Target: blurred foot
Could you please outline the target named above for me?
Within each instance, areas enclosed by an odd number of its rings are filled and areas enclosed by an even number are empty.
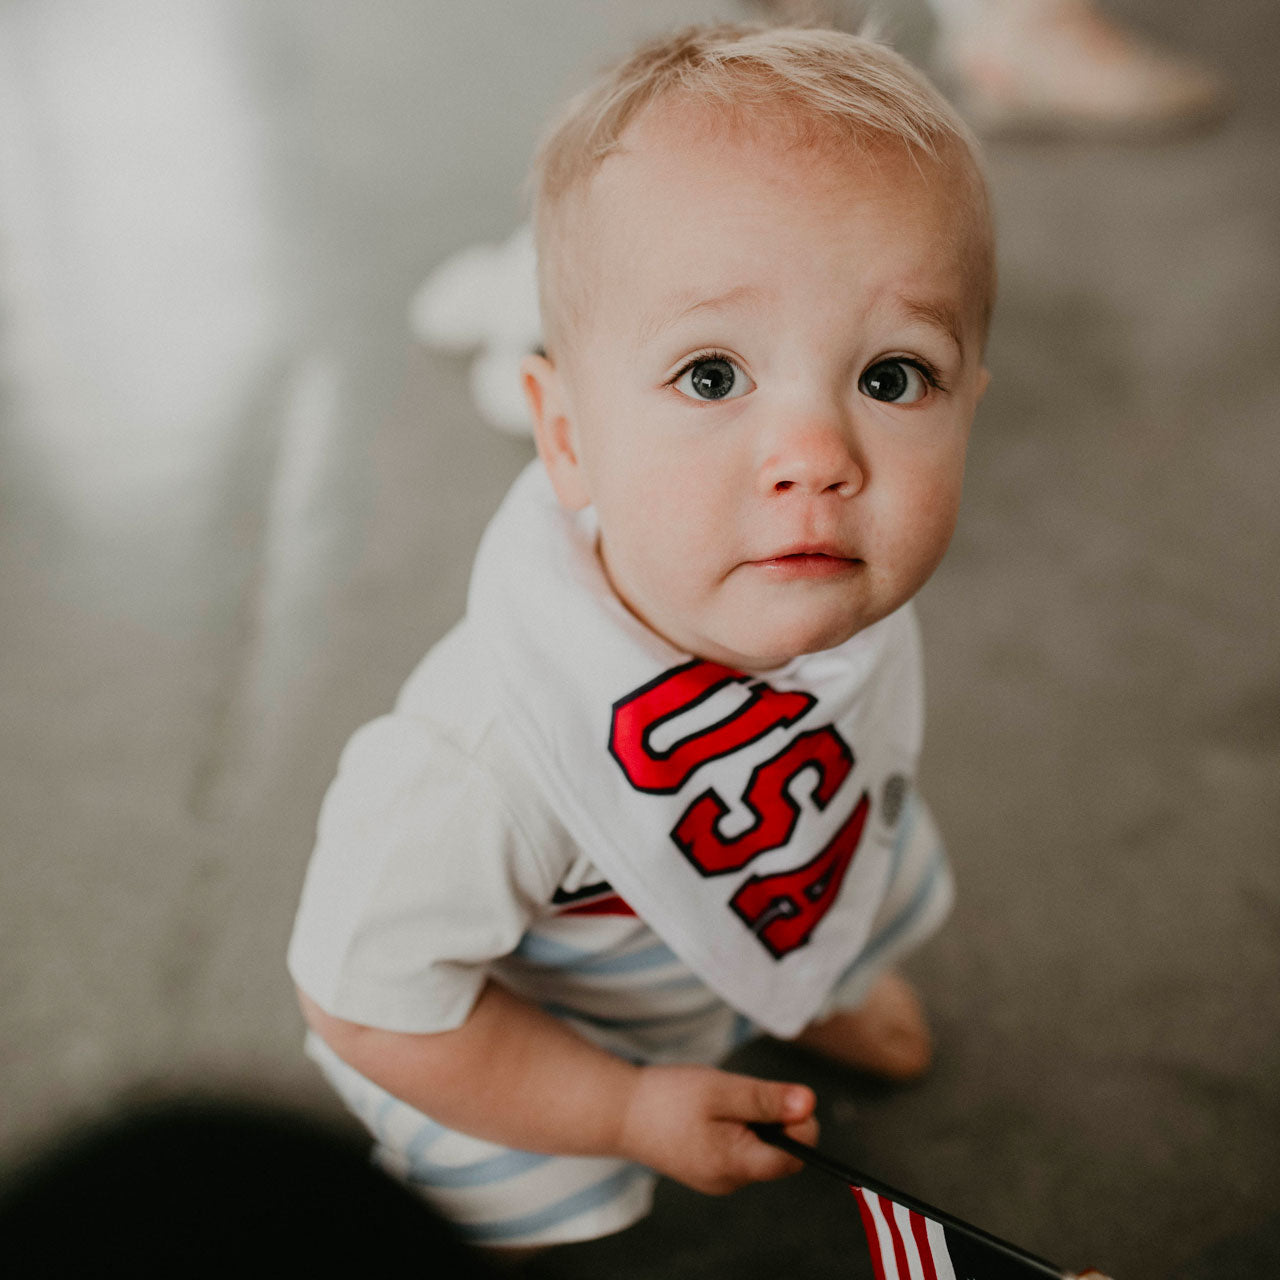
[[[932,1041],[922,1004],[914,988],[898,974],[891,972],[881,976],[873,986],[867,998],[859,1008],[839,1012],[824,1020],[810,1025],[795,1042],[847,1066],[894,1081],[910,1081],[926,1073],[932,1059]]]
[[[1227,95],[1219,78],[1204,66],[1156,48],[1108,20],[1086,0],[1057,0],[1046,4],[989,6],[986,21],[940,35],[938,58],[941,75],[953,85],[959,107],[978,131],[989,134],[1023,133],[1141,138],[1183,132],[1219,120],[1227,109]]]

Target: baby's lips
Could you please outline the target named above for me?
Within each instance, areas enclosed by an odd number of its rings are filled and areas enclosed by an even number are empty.
[[[794,542],[784,545],[759,558],[761,560],[775,560],[793,556],[825,556],[837,559],[855,559],[851,550],[836,540],[818,540]]]

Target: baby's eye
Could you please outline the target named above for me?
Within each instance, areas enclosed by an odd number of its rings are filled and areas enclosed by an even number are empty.
[[[914,362],[902,359],[889,359],[878,361],[867,368],[859,379],[859,389],[868,396],[879,401],[896,404],[910,404],[921,400],[928,391],[929,381],[925,374]]]
[[[687,397],[708,401],[738,398],[752,389],[751,380],[735,363],[723,357],[715,356],[701,358],[693,362],[678,374],[672,385]]]

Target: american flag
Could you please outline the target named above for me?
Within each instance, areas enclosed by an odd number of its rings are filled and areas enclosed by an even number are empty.
[[[858,1202],[877,1280],[1033,1280],[1108,1280],[1099,1271],[1069,1272],[1025,1250],[835,1160],[823,1152],[792,1139],[778,1124],[750,1124],[756,1136],[849,1185]]]
[[[1024,1280],[1031,1276],[1062,1275],[1057,1269],[1017,1255],[1017,1251],[967,1235],[904,1204],[857,1185],[851,1187],[857,1198],[877,1280]]]

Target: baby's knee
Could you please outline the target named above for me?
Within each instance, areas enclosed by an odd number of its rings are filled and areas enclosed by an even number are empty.
[[[865,1001],[857,1008],[839,1011],[809,1026],[797,1039],[797,1043],[848,1066],[896,1081],[908,1081],[918,1078],[930,1068],[933,1056],[933,1041],[923,1006],[913,987],[896,973],[886,973],[874,984]]]

